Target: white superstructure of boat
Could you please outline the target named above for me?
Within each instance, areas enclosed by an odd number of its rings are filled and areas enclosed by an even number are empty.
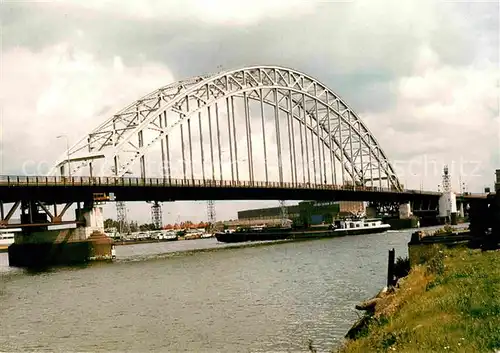
[[[14,233],[0,232],[0,246],[10,245],[14,243]]]
[[[349,235],[360,234],[376,233],[383,232],[387,231],[391,226],[382,222],[381,220],[377,219],[359,219],[353,220],[348,219],[344,220],[337,220],[329,227],[337,233],[345,233]]]

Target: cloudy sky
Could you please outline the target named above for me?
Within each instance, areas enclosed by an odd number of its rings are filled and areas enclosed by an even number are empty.
[[[73,143],[111,115],[145,94],[173,81],[220,70],[262,64],[291,67],[316,77],[345,99],[367,125],[395,165],[401,180],[412,188],[436,189],[439,183],[442,166],[448,163],[458,189],[458,174],[469,190],[478,192],[493,181],[493,171],[500,166],[500,125],[498,105],[499,21],[499,6],[497,1],[364,0],[342,1],[268,0],[238,1],[180,0],[146,1],[107,0],[11,1],[0,2],[1,25],[0,74],[0,174],[20,174],[26,164],[50,165],[65,150],[65,141],[55,137],[65,133]],[[206,218],[205,203],[184,203],[164,204],[164,221]],[[235,218],[237,209],[277,204],[277,202],[217,202],[218,219]],[[140,221],[149,221],[149,208],[142,204],[130,204],[129,209],[132,216]],[[115,217],[113,207],[107,207],[107,215]]]

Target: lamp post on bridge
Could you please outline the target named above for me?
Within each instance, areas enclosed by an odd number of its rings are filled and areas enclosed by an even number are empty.
[[[66,142],[67,159],[66,160],[67,165],[68,169],[68,175],[70,179],[71,177],[70,159],[69,150],[69,139],[67,135],[65,134],[55,137],[58,139],[61,138],[65,138]]]

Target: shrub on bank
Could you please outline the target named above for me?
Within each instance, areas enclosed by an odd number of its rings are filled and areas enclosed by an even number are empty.
[[[390,351],[409,352],[493,352],[500,349],[500,251],[482,252],[459,248],[444,250],[424,265],[413,268],[407,277],[402,280],[396,292],[384,296],[377,302],[374,313],[365,334],[354,340],[350,340],[338,351],[344,353],[363,352],[385,352]]]
[[[445,224],[444,227],[437,229],[434,233],[434,235],[438,235],[447,234],[453,233],[455,230],[451,225]]]
[[[395,262],[394,267],[394,274],[397,280],[401,278],[405,277],[409,274],[410,270],[410,261],[408,257],[402,258],[403,257],[398,257]]]

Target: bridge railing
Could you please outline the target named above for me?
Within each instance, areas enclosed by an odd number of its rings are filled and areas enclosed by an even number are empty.
[[[42,187],[47,186],[105,186],[128,187],[213,187],[230,188],[234,187],[243,188],[274,188],[297,189],[331,190],[354,191],[387,192],[401,192],[394,188],[383,188],[375,186],[344,185],[328,184],[302,183],[266,181],[245,181],[198,179],[156,178],[124,177],[96,177],[82,176],[66,177],[44,176],[12,176],[0,176],[0,185],[5,185],[11,187],[38,186]],[[418,190],[405,190],[404,193],[423,194],[429,194],[433,192]]]

